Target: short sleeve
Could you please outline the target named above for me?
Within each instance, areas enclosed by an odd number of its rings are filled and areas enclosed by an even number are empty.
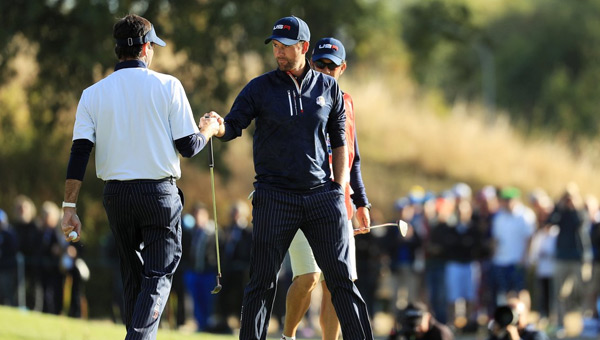
[[[172,135],[174,140],[200,132],[193,116],[192,110],[184,89],[179,80],[174,79],[172,84],[173,94],[171,108],[169,114],[169,121],[171,128]]]
[[[82,94],[82,95],[78,104],[75,121],[73,133],[73,141],[79,139],[85,139],[89,140],[93,143],[96,143],[95,126],[95,121],[93,113],[89,111],[88,101],[89,99],[87,89]]]

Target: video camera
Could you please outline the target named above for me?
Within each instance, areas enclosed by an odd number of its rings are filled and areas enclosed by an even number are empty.
[[[417,327],[421,322],[424,312],[411,304],[409,304],[406,308],[398,312],[396,316],[396,321],[394,327],[391,331],[388,340],[415,339],[417,334]]]

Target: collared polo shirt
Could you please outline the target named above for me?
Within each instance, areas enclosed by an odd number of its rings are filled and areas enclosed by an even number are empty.
[[[84,90],[78,105],[72,140],[87,139],[95,144],[96,169],[98,178],[106,180],[158,179],[168,177],[181,178],[180,163],[174,140],[199,132],[190,105],[180,81],[175,77],[150,70],[142,61],[127,61],[118,64],[112,74]]]

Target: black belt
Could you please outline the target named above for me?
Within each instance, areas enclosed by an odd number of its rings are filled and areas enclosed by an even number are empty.
[[[175,181],[175,177],[171,176],[170,177],[166,177],[161,179],[143,179],[123,180],[108,180],[104,182],[107,183],[120,183],[127,184],[132,183],[130,184],[143,183],[159,183],[169,181],[170,181],[172,185]]]

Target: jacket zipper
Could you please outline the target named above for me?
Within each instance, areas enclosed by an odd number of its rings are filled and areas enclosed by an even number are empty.
[[[287,90],[288,96],[289,105],[290,111],[290,116],[294,116],[293,115],[292,103],[291,94],[290,90]]]
[[[296,88],[298,96],[298,99],[296,100],[296,92],[294,92],[294,106],[296,109],[296,113],[297,111],[296,101],[300,102],[299,103],[300,111],[300,113],[303,113],[303,108],[302,101],[301,90],[300,86],[295,78],[292,74],[288,72],[288,75],[292,80]],[[289,90],[288,93],[289,95]]]
[[[294,99],[294,110],[296,113],[297,115],[298,110],[297,105],[296,94],[294,91],[293,95]]]

